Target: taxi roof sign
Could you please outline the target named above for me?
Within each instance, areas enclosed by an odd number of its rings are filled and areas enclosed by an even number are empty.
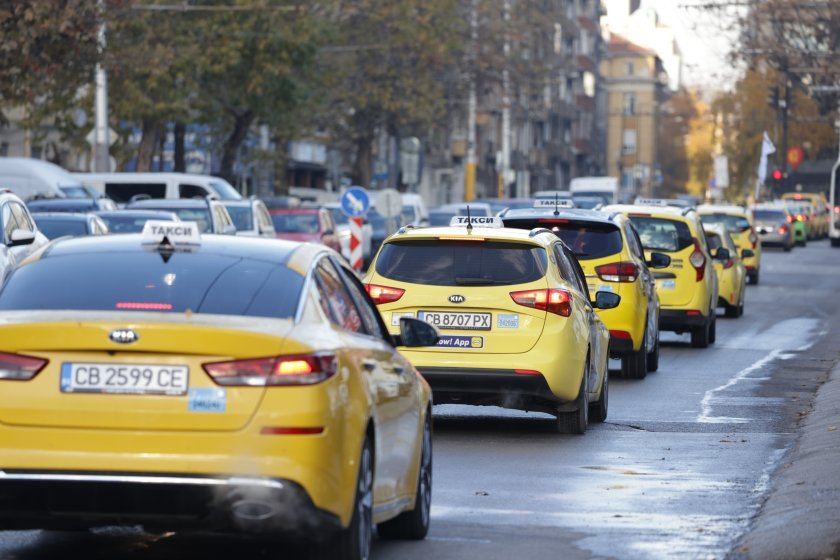
[[[501,218],[497,217],[477,216],[453,216],[449,225],[453,227],[459,227],[470,226],[492,228],[504,228]]]
[[[148,220],[145,224],[141,235],[143,244],[152,244],[156,245],[163,244],[166,239],[172,246],[197,246],[201,244],[201,236],[197,222],[193,221],[187,221],[179,222],[159,220]]]
[[[634,200],[634,204],[638,205],[655,206],[670,206],[671,204],[668,200],[664,199],[650,198],[638,197]]]
[[[533,208],[548,208],[552,209],[559,208],[576,208],[573,200],[566,198],[559,199],[545,198],[539,198],[534,201]]]

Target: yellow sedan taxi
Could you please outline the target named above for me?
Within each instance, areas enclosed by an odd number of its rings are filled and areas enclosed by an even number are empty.
[[[739,251],[740,256],[746,269],[749,283],[754,284],[759,284],[761,260],[761,242],[754,226],[752,212],[741,206],[729,205],[715,205],[709,204],[698,206],[697,210],[701,217],[703,224],[722,225],[728,230]]]
[[[628,216],[636,228],[647,255],[655,251],[667,254],[671,259],[669,266],[654,272],[661,306],[660,317],[660,329],[679,333],[690,332],[692,347],[705,348],[716,340],[716,310],[718,298],[717,278],[713,268],[700,217],[692,207],[677,207],[657,199],[643,199],[636,205],[612,205],[602,208],[603,212],[620,212]]]
[[[718,281],[719,291],[718,305],[724,308],[726,317],[735,318],[742,316],[744,312],[746,291],[746,269],[729,232],[724,226],[705,224],[704,228],[708,245],[713,259],[713,264]],[[748,256],[751,251],[747,249],[743,250]]]
[[[622,297],[618,308],[598,311],[610,332],[610,354],[622,360],[621,377],[642,379],[650,372],[657,371],[659,359],[659,325],[660,305],[651,268],[662,268],[670,264],[670,258],[665,254],[651,253],[651,262],[646,261],[642,246],[634,227],[627,217],[617,212],[611,214],[595,211],[562,207],[560,201],[538,200],[534,208],[507,210],[500,215],[506,227],[529,229],[537,227],[549,228],[571,249],[583,269],[592,298],[600,290],[614,292]]]
[[[428,531],[431,490],[430,389],[395,346],[436,343],[437,330],[421,321],[403,320],[391,336],[358,279],[337,254],[320,245],[200,234],[194,222],[148,222],[143,234],[57,240],[15,270],[0,294],[0,528],[78,528],[102,525],[144,525],[169,530],[193,530],[316,539],[315,552],[327,558],[368,559],[374,523],[381,537],[418,539]]]
[[[584,274],[572,253],[552,231],[542,228],[527,230],[503,228],[500,218],[455,216],[449,227],[415,228],[406,227],[386,240],[363,281],[393,333],[403,317],[416,317],[437,326],[442,332],[436,347],[416,348],[404,352],[433,388],[435,404],[456,403],[499,406],[545,412],[556,416],[558,431],[565,433],[584,433],[591,413],[597,422],[606,419],[608,403],[608,330],[594,309],[614,308],[621,300],[617,294],[599,291],[591,302]]]

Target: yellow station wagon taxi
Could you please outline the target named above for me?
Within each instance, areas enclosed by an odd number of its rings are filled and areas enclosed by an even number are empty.
[[[703,223],[713,225],[722,225],[728,230],[737,248],[747,272],[748,281],[754,285],[759,283],[761,262],[761,242],[753,224],[752,212],[741,206],[719,204],[721,205],[700,205],[697,209]]]
[[[659,368],[659,323],[660,305],[651,268],[663,268],[671,262],[667,255],[655,253],[651,255],[652,262],[647,262],[639,239],[634,227],[627,217],[617,212],[611,214],[595,211],[561,207],[560,201],[538,200],[534,208],[509,210],[500,214],[505,226],[528,229],[539,227],[549,228],[572,250],[584,271],[591,296],[600,290],[613,292],[621,296],[621,301],[617,308],[597,311],[610,331],[610,355],[622,359],[622,377],[640,379]]]
[[[16,270],[0,293],[0,527],[73,529],[101,525],[147,525],[163,529],[212,531],[320,539],[315,551],[327,558],[368,558],[374,522],[381,537],[422,539],[428,528],[431,491],[430,387],[396,348],[398,344],[435,344],[438,333],[422,321],[404,320],[390,335],[360,282],[337,255],[322,245],[210,235],[200,236],[195,222],[148,222],[144,234],[57,240]]]
[[[661,305],[660,318],[660,329],[679,333],[690,332],[692,346],[704,348],[716,340],[716,310],[718,299],[718,285],[699,215],[692,207],[676,207],[654,199],[645,199],[641,205],[613,205],[602,208],[603,212],[621,212],[630,218],[637,230],[646,253],[655,251],[667,254],[671,259],[670,265],[654,273]]]
[[[735,318],[742,316],[744,312],[746,292],[746,268],[729,231],[721,224],[704,224],[704,228],[708,245],[713,259],[713,264],[718,280],[719,294],[718,305],[724,308],[726,317]],[[747,255],[752,252],[748,249],[743,250]]]
[[[594,308],[612,308],[620,302],[619,295],[600,291],[592,303],[584,275],[572,253],[551,230],[540,228],[529,231],[501,227],[500,218],[452,217],[453,227],[404,228],[386,240],[363,281],[393,333],[402,317],[415,317],[429,322],[441,329],[441,337],[436,347],[411,349],[403,352],[431,384],[436,404],[453,403],[493,405],[555,414],[559,432],[584,433],[591,413],[598,422],[606,419],[608,402],[608,353],[609,333]]]

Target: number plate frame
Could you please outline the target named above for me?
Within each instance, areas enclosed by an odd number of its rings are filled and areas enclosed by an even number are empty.
[[[476,312],[428,311],[422,310],[418,312],[418,318],[431,324],[442,330],[463,330],[488,331],[492,330],[492,313],[488,312]]]
[[[61,393],[82,393],[105,394],[185,396],[189,388],[189,367],[184,365],[111,363],[66,362],[61,365],[60,387]]]

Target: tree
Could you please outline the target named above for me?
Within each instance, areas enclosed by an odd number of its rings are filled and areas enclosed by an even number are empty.
[[[659,160],[662,173],[662,180],[661,195],[666,196],[673,196],[677,194],[686,192],[690,177],[690,167],[687,144],[692,129],[692,125],[699,116],[696,96],[683,87],[670,97],[663,110],[660,137],[666,141],[661,142]]]

